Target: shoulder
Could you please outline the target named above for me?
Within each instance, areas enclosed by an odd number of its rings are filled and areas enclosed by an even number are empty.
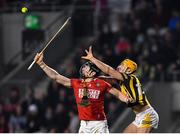
[[[73,85],[81,83],[81,79],[80,79],[75,78],[71,79],[72,86]]]
[[[141,85],[140,81],[136,75],[132,74],[126,76],[129,77],[123,81],[126,83],[129,83],[130,81],[134,83],[140,84]]]
[[[110,84],[104,80],[97,78],[95,80],[96,83],[100,83],[101,85],[110,86],[112,85]]]
[[[132,74],[131,77],[138,83],[140,83],[140,81],[138,77],[136,75]]]
[[[71,81],[76,82],[80,80],[81,79],[73,78],[72,77]]]
[[[95,78],[94,81],[97,82],[101,83],[105,83],[105,81],[103,79]]]
[[[136,75],[132,74],[128,74],[122,73],[123,77],[125,82],[132,80],[138,81],[139,83],[139,80]]]
[[[139,81],[138,77],[136,75],[132,74],[131,73],[130,77]]]

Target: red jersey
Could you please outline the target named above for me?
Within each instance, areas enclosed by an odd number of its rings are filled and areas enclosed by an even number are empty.
[[[99,79],[95,79],[89,82],[86,82],[88,90],[88,97],[91,104],[89,106],[85,107],[79,106],[78,102],[79,103],[80,103],[83,96],[83,92],[84,88],[83,87],[82,80],[80,79],[71,79],[71,85],[74,91],[74,93],[78,109],[78,112],[80,120],[89,120],[87,121],[96,120],[102,120],[106,119],[105,113],[104,110],[104,97],[106,92],[109,92],[110,88],[111,90],[111,85],[106,82],[103,80]]]

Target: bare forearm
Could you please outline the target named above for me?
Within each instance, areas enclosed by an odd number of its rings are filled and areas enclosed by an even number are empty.
[[[42,62],[39,64],[40,67],[47,75],[48,76],[52,79],[61,84],[65,86],[71,87],[70,86],[70,79],[67,78],[61,75],[53,69],[45,64],[46,63]]]
[[[128,103],[128,97],[126,96],[121,92],[119,92],[118,98],[123,102]]]
[[[94,57],[93,57],[89,60],[92,62],[100,69],[103,70],[101,71],[113,77],[114,78],[116,78],[118,80],[123,80],[123,78],[121,74],[122,73],[120,73],[114,69],[110,66],[102,62]]]
[[[109,89],[109,93],[113,94],[116,98],[123,102],[128,103],[128,99],[129,101],[128,96],[124,95],[122,92],[117,89],[113,87],[112,87],[110,91]]]
[[[121,92],[117,89],[113,87],[112,88],[112,89],[108,91],[112,94],[118,99],[123,102],[127,103],[128,101],[127,95],[126,97],[122,92]]]
[[[44,62],[41,62],[39,65],[40,67],[50,78],[55,80],[58,74],[55,70],[46,65]]]
[[[102,62],[94,57],[93,57],[89,60],[92,62],[100,69],[104,72],[104,73],[109,74],[109,70],[112,69],[113,69],[113,68],[106,64]]]

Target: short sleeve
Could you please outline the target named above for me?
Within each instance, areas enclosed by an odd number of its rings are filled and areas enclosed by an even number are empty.
[[[106,85],[106,90],[108,93],[110,89],[111,91],[112,87],[110,83],[109,85],[109,83],[104,81]]]
[[[76,87],[78,80],[79,79],[71,79],[71,83],[73,90],[74,88],[75,87]]]

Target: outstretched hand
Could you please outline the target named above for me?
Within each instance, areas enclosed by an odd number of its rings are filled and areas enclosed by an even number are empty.
[[[85,50],[85,51],[87,55],[85,56],[80,57],[87,60],[91,60],[93,58],[92,49],[92,45],[91,47],[90,45],[89,50]]]

